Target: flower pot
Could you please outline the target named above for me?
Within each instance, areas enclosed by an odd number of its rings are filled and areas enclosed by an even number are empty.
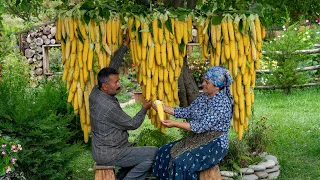
[[[134,97],[136,104],[138,102],[142,102],[142,92],[134,92]]]

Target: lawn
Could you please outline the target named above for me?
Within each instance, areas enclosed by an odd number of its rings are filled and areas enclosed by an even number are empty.
[[[268,152],[278,157],[279,162],[281,166],[280,180],[309,180],[320,179],[320,106],[320,87],[312,87],[314,88],[294,89],[291,95],[284,95],[279,91],[261,91],[255,90],[255,102],[253,106],[253,118],[257,119],[263,116],[267,118],[267,122],[272,126],[272,134],[270,134],[272,141],[268,148]],[[94,174],[91,170],[93,163],[90,150],[88,147],[72,164],[75,168],[74,179],[86,179],[84,180],[94,179]],[[134,131],[129,132],[130,136],[129,140],[133,141],[138,134],[145,128],[152,128],[152,126],[149,119],[146,119],[141,127]],[[124,110],[132,117],[141,108],[141,104],[135,104],[124,107]],[[169,129],[167,133],[179,137],[177,129]]]

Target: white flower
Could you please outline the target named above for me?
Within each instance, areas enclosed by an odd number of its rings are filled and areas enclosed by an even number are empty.
[[[282,28],[285,29],[286,27],[287,26],[283,25]]]
[[[286,28],[282,29],[285,31],[286,31]]]
[[[309,32],[305,32],[305,34],[309,34]]]
[[[284,37],[284,35],[281,36]]]
[[[304,41],[307,39],[305,38],[301,39]]]
[[[297,30],[297,28],[294,28],[294,30]]]
[[[316,34],[319,34],[320,32],[316,32]]]
[[[307,38],[310,38],[310,35],[308,35]]]
[[[276,41],[276,39],[273,40]]]

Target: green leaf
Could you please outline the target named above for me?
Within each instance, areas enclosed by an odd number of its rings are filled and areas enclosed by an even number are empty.
[[[169,19],[165,22],[166,28],[170,31],[168,32],[173,33],[173,29],[171,19],[167,18]]]
[[[213,25],[217,25],[221,24],[221,22],[223,18],[223,16],[213,16],[212,19],[212,23]]]
[[[90,21],[90,17],[89,17],[88,13],[85,13],[83,17],[84,20],[87,25],[88,25]]]

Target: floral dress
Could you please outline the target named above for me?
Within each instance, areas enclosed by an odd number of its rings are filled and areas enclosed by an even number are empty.
[[[178,180],[187,179],[199,179],[199,172],[207,169],[219,163],[223,159],[227,152],[228,148],[228,136],[227,132],[230,127],[230,122],[233,112],[233,99],[228,97],[225,92],[222,90],[210,98],[206,93],[201,94],[195,99],[191,105],[185,108],[174,108],[174,116],[177,118],[184,118],[189,119],[191,133],[186,137],[182,139],[165,145],[160,148],[157,154],[155,162],[153,167],[152,174],[154,176],[161,180],[172,179]]]

